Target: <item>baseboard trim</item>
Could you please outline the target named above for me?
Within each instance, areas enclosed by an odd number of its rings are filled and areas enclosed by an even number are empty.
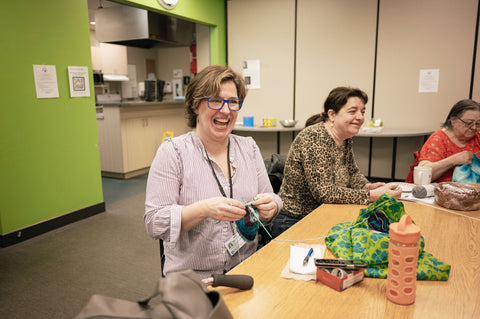
[[[62,215],[37,224],[20,229],[0,236],[0,247],[4,248],[21,242],[69,224],[92,216],[105,211],[105,201],[64,215]]]
[[[148,167],[124,173],[117,172],[103,171],[101,171],[102,178],[103,177],[113,178],[122,179],[127,179],[135,177],[149,173],[150,167]]]

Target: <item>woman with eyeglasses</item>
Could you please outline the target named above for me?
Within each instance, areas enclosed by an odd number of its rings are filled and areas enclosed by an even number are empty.
[[[194,129],[186,134],[172,138],[166,138],[159,148],[151,166],[147,182],[146,199],[146,208],[144,220],[149,235],[155,239],[163,239],[165,255],[164,274],[188,269],[192,269],[202,278],[227,272],[256,251],[258,240],[257,230],[259,223],[255,223],[255,215],[263,225],[268,225],[282,207],[282,200],[273,192],[259,148],[251,137],[242,137],[231,134],[246,94],[243,78],[228,67],[217,65],[207,67],[197,74],[187,87],[185,99],[187,124]],[[250,209],[246,210],[246,203],[251,203]]]
[[[426,166],[432,168],[432,182],[451,182],[454,169],[458,165],[467,164],[471,164],[474,154],[480,152],[480,104],[470,99],[464,99],[456,103],[451,109],[447,117],[445,122],[440,129],[433,133],[425,143],[420,151],[416,160],[419,166]],[[410,173],[406,181],[413,182]],[[411,170],[416,164],[415,162]]]

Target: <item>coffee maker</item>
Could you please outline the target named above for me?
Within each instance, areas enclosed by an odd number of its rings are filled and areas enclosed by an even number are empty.
[[[163,100],[165,81],[159,80],[145,80],[145,94],[144,92],[145,101],[161,101]]]

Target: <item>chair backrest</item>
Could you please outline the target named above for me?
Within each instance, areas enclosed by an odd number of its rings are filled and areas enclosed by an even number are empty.
[[[286,155],[276,154],[272,154],[270,158],[264,159],[265,166],[274,192],[278,193],[283,180],[285,161],[286,161]]]
[[[159,239],[159,245],[160,255],[161,267],[160,271],[163,278],[164,277],[163,270],[165,261],[164,250],[163,240],[161,239]]]

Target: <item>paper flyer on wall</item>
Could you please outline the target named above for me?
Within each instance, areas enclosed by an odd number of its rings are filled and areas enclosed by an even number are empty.
[[[34,77],[36,91],[36,95],[38,99],[43,98],[58,98],[59,96],[58,85],[56,73],[56,69],[55,65],[33,65]]]
[[[438,92],[439,78],[439,69],[422,69],[420,70],[419,79],[419,93],[433,93]]]
[[[260,89],[260,60],[246,60],[244,61],[243,62],[243,74],[246,86],[249,89]]]
[[[70,88],[70,97],[86,97],[90,96],[89,83],[88,71],[88,67],[68,66],[68,73]]]

